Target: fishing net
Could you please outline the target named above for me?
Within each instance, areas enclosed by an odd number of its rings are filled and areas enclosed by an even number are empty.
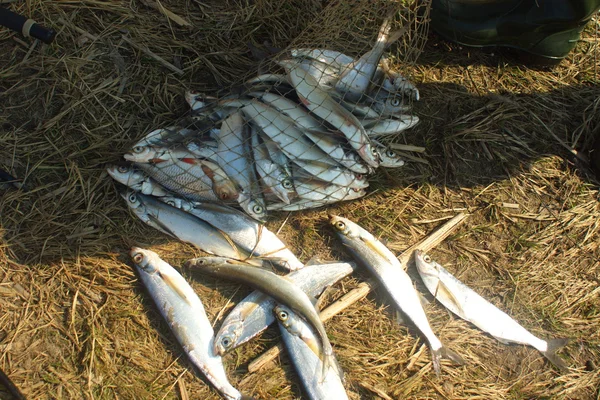
[[[329,2],[318,15],[285,49],[275,50],[267,44],[253,51],[269,54],[244,75],[224,88],[211,92],[189,92],[184,95],[191,109],[186,117],[172,125],[152,131],[135,144],[125,158],[130,164],[111,171],[113,177],[136,191],[159,197],[179,196],[191,201],[218,201],[241,209],[256,219],[265,220],[270,213],[281,211],[296,211],[362,197],[368,192],[369,178],[378,168],[396,168],[405,165],[402,157],[389,146],[390,142],[418,123],[419,119],[411,112],[413,102],[419,100],[418,88],[410,80],[409,67],[416,61],[426,42],[430,1],[367,1]]]

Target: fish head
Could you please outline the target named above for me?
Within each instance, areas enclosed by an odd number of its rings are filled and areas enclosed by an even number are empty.
[[[276,305],[273,310],[274,314],[277,319],[284,327],[289,328],[292,322],[291,314],[290,313],[288,308],[284,306],[280,305]]]
[[[249,215],[255,219],[259,221],[264,221],[266,216],[266,208],[263,200],[258,198],[251,198],[249,201],[245,202],[242,206]]]
[[[337,233],[342,236],[354,239],[359,238],[359,232],[356,228],[358,226],[351,221],[345,218],[333,215],[329,215],[329,222],[334,228]]]
[[[216,269],[225,264],[236,264],[241,262],[224,257],[212,256],[202,257],[195,258],[188,260],[185,264],[186,267],[197,267],[205,271],[210,271]]]
[[[127,161],[145,163],[154,162],[159,159],[163,152],[160,152],[155,148],[151,146],[143,146],[139,145],[132,148],[131,152],[125,154],[124,157]]]
[[[382,146],[384,147],[377,147],[380,156],[381,162],[380,166],[392,168],[399,167],[403,166],[405,163],[395,151],[388,147]]]
[[[140,171],[135,170],[131,165],[114,165],[107,168],[107,171],[111,177],[120,183],[129,186],[138,184],[142,182],[145,178],[144,174]]]
[[[364,161],[370,166],[375,168],[378,167],[380,162],[378,152],[377,154],[376,148],[369,143],[366,143],[357,151],[363,161]]]
[[[440,272],[439,268],[439,264],[432,259],[429,255],[420,250],[416,250],[414,254],[415,259],[415,263],[419,273],[424,279],[434,277],[438,277]]]
[[[226,354],[231,350],[236,347],[239,338],[240,332],[242,325],[239,321],[234,321],[228,324],[221,327],[219,331],[215,336],[213,346],[213,350],[217,355],[222,356]]]
[[[132,247],[130,251],[130,255],[135,265],[146,272],[150,274],[157,272],[157,268],[156,267],[157,263],[153,263],[152,260],[156,254],[148,250],[143,249],[136,247]]]

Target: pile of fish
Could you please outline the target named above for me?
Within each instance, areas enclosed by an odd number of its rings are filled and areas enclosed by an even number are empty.
[[[290,50],[288,54],[275,62],[281,73],[262,74],[246,81],[242,88],[215,97],[189,92],[185,96],[192,109],[191,116],[193,123],[184,127],[176,126],[155,130],[133,145],[131,151],[123,156],[128,162],[128,174],[110,174],[113,178],[143,194],[155,196],[176,195],[190,201],[212,201],[238,207],[257,220],[264,221],[269,211],[294,211],[318,207],[364,196],[368,185],[367,177],[378,167],[396,168],[404,165],[404,161],[393,149],[382,143],[382,137],[397,135],[417,124],[419,119],[410,113],[412,102],[419,99],[419,93],[415,86],[397,72],[391,70],[382,55],[385,49],[404,32],[390,32],[391,17],[383,22],[375,47],[357,59],[333,50],[300,48]]]
[[[130,252],[142,281],[177,339],[190,359],[225,399],[249,399],[232,386],[226,376],[222,358],[226,353],[256,336],[274,322],[278,322],[283,341],[305,390],[306,396],[311,399],[348,399],[344,386],[344,377],[320,317],[317,299],[324,290],[355,271],[357,266],[350,263],[336,262],[310,265],[298,264],[296,269],[284,276],[276,273],[263,263],[271,257],[263,256],[258,264],[251,258],[244,261],[218,256],[194,258],[186,262],[186,267],[201,273],[242,283],[256,289],[230,312],[215,335],[200,299],[181,275],[154,252],[134,247]],[[407,316],[427,341],[431,350],[433,370],[439,375],[441,371],[440,358],[449,358],[457,364],[464,364],[463,358],[443,344],[433,332],[412,280],[394,254],[371,234],[354,222],[338,216],[329,216],[329,222],[338,237],[359,264],[371,273],[388,293],[395,306]],[[416,250],[414,256],[419,275],[430,293],[448,309],[504,343],[510,342],[530,345],[538,350],[562,372],[568,367],[555,352],[567,343],[566,339],[543,340],[533,335],[504,312],[497,308],[461,282],[423,252]],[[257,235],[253,240],[261,242]]]

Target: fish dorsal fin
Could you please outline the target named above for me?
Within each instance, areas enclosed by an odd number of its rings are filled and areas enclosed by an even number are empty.
[[[434,296],[437,299],[443,298],[451,302],[458,312],[464,315],[464,311],[460,303],[456,297],[444,283],[442,280],[438,280],[438,283],[435,291]]]

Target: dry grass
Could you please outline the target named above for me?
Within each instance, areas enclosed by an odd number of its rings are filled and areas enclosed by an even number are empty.
[[[166,399],[177,398],[218,398],[194,372],[134,274],[125,251],[133,244],[150,247],[177,266],[196,250],[173,241],[141,223],[128,213],[103,168],[152,127],[165,126],[185,113],[184,89],[214,91],[257,69],[260,63],[248,51],[247,42],[283,48],[291,43],[332,47],[354,54],[362,53],[372,40],[389,1],[362,1],[347,7],[340,1],[150,1],[33,1],[11,3],[11,7],[59,30],[57,41],[50,47],[23,40],[3,29],[0,36],[0,166],[26,181],[29,192],[0,189],[0,366],[30,398]],[[468,361],[462,368],[445,364],[442,380],[434,376],[427,349],[414,329],[397,324],[382,292],[377,291],[326,324],[342,367],[346,372],[351,398],[480,399],[597,399],[600,382],[600,298],[600,208],[597,185],[582,160],[600,126],[599,19],[594,19],[577,48],[557,69],[531,70],[493,52],[461,48],[430,35],[418,60],[418,50],[427,32],[424,24],[393,51],[397,65],[417,83],[423,96],[415,111],[423,122],[401,139],[402,143],[427,147],[423,160],[398,171],[383,171],[374,178],[371,196],[322,210],[292,214],[280,233],[303,261],[314,257],[348,259],[324,222],[327,211],[349,217],[381,237],[398,253],[413,244],[458,210],[468,210],[473,217],[432,254],[457,276],[543,338],[568,336],[574,339],[562,354],[573,369],[561,376],[532,348],[503,345],[448,313],[436,302],[426,307],[435,331]],[[247,376],[247,363],[277,341],[277,330],[270,331],[225,358],[232,383],[258,398],[300,398],[300,385],[285,354],[276,368]],[[250,291],[246,288],[202,277],[184,269],[213,319]],[[180,75],[128,43],[123,35],[184,72]],[[334,299],[357,285],[362,276],[345,280],[332,295]],[[287,216],[283,215],[268,224],[276,230]],[[165,16],[165,8],[185,20]]]

